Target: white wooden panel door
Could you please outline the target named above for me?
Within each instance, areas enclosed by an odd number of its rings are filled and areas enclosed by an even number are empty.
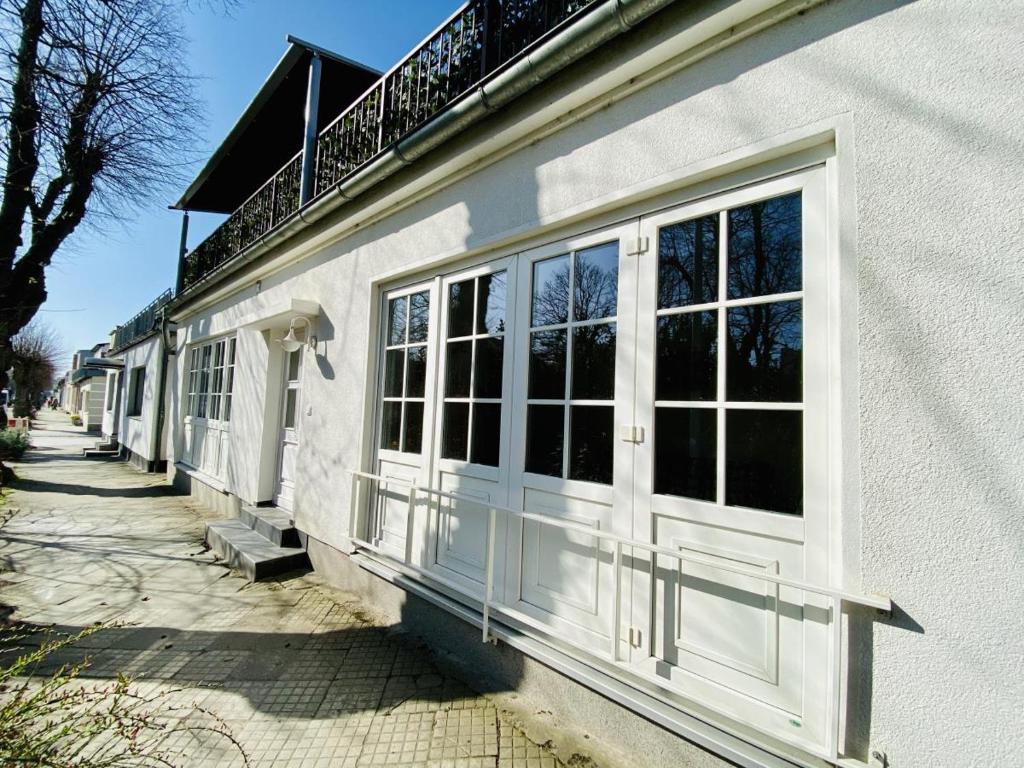
[[[433,421],[433,401],[426,396],[435,378],[435,331],[437,324],[436,280],[389,292],[384,295],[377,420],[378,428],[375,473],[386,480],[375,485],[369,536],[372,543],[390,556],[419,565],[425,560],[429,505],[425,499],[410,512],[409,497],[411,484],[429,484],[430,439]]]
[[[823,169],[812,169],[643,218],[640,229],[652,246],[639,263],[636,421],[648,430],[636,453],[634,537],[704,559],[710,564],[692,565],[666,557],[636,559],[632,621],[640,641],[631,658],[640,672],[676,692],[737,719],[794,741],[820,746],[826,733],[829,612],[821,598],[714,568],[716,563],[823,584],[828,584],[828,328],[827,245]]]
[[[302,348],[290,353],[285,352],[284,381],[282,392],[280,439],[279,447],[278,478],[274,501],[278,507],[287,511],[293,511],[296,471],[299,447],[299,428],[301,400]]]
[[[515,261],[502,259],[448,276],[441,281],[438,398],[439,416],[435,432],[438,451],[433,487],[468,498],[456,500],[444,497],[433,498],[428,567],[472,592],[482,594],[486,578],[486,558],[489,505],[508,505],[509,442],[512,414],[509,406],[512,383],[512,309],[515,305]],[[499,551],[494,561],[495,596],[501,596],[504,557]],[[504,515],[497,515],[495,540],[504,541],[507,521]]]
[[[624,536],[631,535],[632,444],[619,439],[620,427],[632,425],[635,328],[636,257],[629,255],[637,240],[637,220],[533,250],[520,255],[516,325],[516,357],[513,507]],[[509,530],[507,603],[550,629],[559,638],[604,656],[609,653],[616,608],[612,546],[584,533],[519,519]]]

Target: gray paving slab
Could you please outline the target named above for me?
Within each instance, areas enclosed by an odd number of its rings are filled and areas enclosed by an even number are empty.
[[[107,626],[50,658],[35,671],[40,675],[65,663],[89,660],[81,676],[84,684],[107,685],[120,673],[133,676],[139,692],[163,695],[185,714],[198,705],[222,718],[242,746],[251,766],[438,768],[558,768],[563,763],[503,719],[491,700],[438,670],[429,654],[376,624],[353,596],[329,588],[313,573],[280,576],[254,584],[225,566],[203,546],[204,522],[192,498],[175,495],[161,478],[143,474],[124,463],[83,459],[79,451],[96,438],[68,425],[63,415],[47,413],[32,434],[48,460],[35,462],[33,453],[15,467],[20,482],[3,506],[20,510],[0,528],[0,603],[14,608],[13,619],[71,634],[103,621]],[[243,766],[241,755],[226,742],[199,731],[176,732],[167,746],[181,766]],[[40,641],[38,636],[22,642],[24,648]],[[280,524],[275,513],[258,510]]]

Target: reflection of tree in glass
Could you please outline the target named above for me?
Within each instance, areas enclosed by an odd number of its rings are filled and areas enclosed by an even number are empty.
[[[573,330],[573,352],[572,397],[580,399],[614,399],[614,378],[615,372],[616,324],[612,322],[578,327]]]
[[[506,272],[500,272],[479,278],[477,302],[477,333],[487,333],[496,334],[505,332],[506,288]]]
[[[801,401],[801,351],[802,347],[801,302],[797,301],[774,302],[729,308],[728,325],[730,341],[727,382],[729,400],[772,400]]]
[[[801,196],[799,192],[733,209],[728,212],[729,232],[729,299],[757,296],[800,290],[802,285],[802,253]]]
[[[718,265],[718,218],[716,214],[662,228],[659,233],[659,309],[714,301],[717,295]]]
[[[564,256],[534,263],[534,279],[532,313],[532,326],[552,325],[566,322],[569,303],[569,256]]]
[[[531,335],[531,353],[529,366],[529,380],[528,397],[540,399],[563,399],[565,394],[566,348],[566,331],[561,329],[536,332]]]
[[[618,242],[598,246],[576,254],[575,271],[574,319],[578,321],[614,316],[617,309],[618,256]]]
[[[662,317],[658,319],[657,338],[656,398],[660,400],[709,400],[715,398],[717,379],[717,311],[700,311]]]

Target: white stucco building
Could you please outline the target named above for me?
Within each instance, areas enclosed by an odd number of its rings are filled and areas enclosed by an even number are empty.
[[[1012,203],[1024,171],[1023,7],[1020,3],[601,0],[550,4],[547,27],[484,29],[471,2],[385,76],[297,40],[179,207],[234,212],[223,228],[183,257],[178,294],[166,313],[178,328],[167,380],[169,472],[175,482],[229,518],[269,504],[295,524],[315,569],[369,599],[486,678],[643,765],[992,766],[1024,762],[1019,710],[1024,700],[1024,563],[1017,523],[1024,500],[1024,419],[1015,384],[1024,373],[1021,229]],[[278,157],[261,157],[269,113],[281,116]]]
[[[114,386],[116,394],[108,397],[104,433],[115,438],[111,444],[123,458],[144,471],[164,471],[166,464],[167,427],[166,420],[166,401],[168,345],[172,337],[165,323],[164,309],[173,296],[169,290],[164,292],[136,315],[113,331],[109,355],[116,359],[118,368],[108,373],[108,386]]]

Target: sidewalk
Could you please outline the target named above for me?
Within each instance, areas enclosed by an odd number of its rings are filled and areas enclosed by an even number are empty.
[[[20,479],[0,510],[19,509],[0,529],[0,604],[14,607],[13,619],[73,633],[98,622],[118,622],[127,626],[102,630],[85,639],[73,655],[92,657],[83,677],[97,683],[113,680],[119,671],[137,678],[148,690],[183,689],[177,695],[213,711],[226,721],[255,766],[388,766],[392,768],[554,768],[563,764],[503,719],[489,700],[437,670],[428,653],[369,616],[354,598],[329,587],[310,574],[250,585],[215,561],[202,545],[203,525],[190,498],[174,495],[161,476],[143,475],[124,463],[84,460],[79,451],[98,439],[70,425],[65,414],[46,412],[32,433],[34,448],[14,469]],[[224,748],[193,741],[183,745],[179,765],[242,765],[241,759]]]

